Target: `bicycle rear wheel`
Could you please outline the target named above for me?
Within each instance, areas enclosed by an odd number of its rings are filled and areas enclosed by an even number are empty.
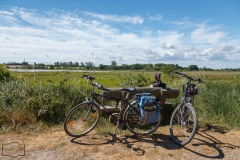
[[[126,126],[131,133],[138,135],[147,135],[152,133],[156,131],[160,125],[161,123],[161,115],[159,112],[159,117],[157,122],[155,123],[144,123],[139,112],[137,108],[137,102],[133,102],[131,105],[133,106],[128,106],[124,114],[124,118]]]
[[[95,127],[99,120],[100,116],[100,111],[99,106],[94,103],[88,102],[84,102],[74,107],[67,115],[64,121],[64,129],[66,133],[70,136],[75,137],[79,137],[87,134],[88,133]]]
[[[189,143],[193,138],[196,132],[197,128],[197,116],[195,110],[192,106],[191,104],[186,104],[183,106],[179,105],[177,106],[172,114],[170,122],[170,133],[172,138],[175,143],[181,146],[183,146]]]

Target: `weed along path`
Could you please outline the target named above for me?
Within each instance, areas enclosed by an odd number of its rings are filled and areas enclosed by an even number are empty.
[[[146,137],[136,137],[128,131],[124,130],[115,137],[111,133],[105,134],[98,134],[93,131],[86,136],[78,138],[74,138],[67,136],[62,127],[55,127],[39,133],[32,133],[11,134],[6,133],[0,135],[0,143],[2,147],[2,153],[0,157],[1,160],[21,159],[22,160],[64,160],[68,159],[91,160],[145,160],[147,159],[152,160],[161,160],[168,159],[166,160],[190,159],[188,160],[197,159],[217,159],[236,160],[240,158],[240,131],[230,131],[215,127],[208,130],[200,129],[192,141],[184,147],[181,147],[177,145],[171,140],[168,126],[161,126],[154,134]],[[24,144],[24,149],[18,146]],[[11,148],[9,148],[7,144],[11,144]]]

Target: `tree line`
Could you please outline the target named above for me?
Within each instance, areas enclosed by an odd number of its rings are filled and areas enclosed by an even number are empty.
[[[82,63],[76,62],[71,62],[73,61],[67,62],[54,62],[53,64],[49,64],[39,63],[34,62],[34,64],[29,64],[29,63],[25,61],[21,63],[11,62],[3,64],[8,68],[11,68],[11,66],[15,66],[15,68],[30,69],[71,69],[92,70],[144,70],[155,71],[164,70],[165,72],[169,72],[173,70],[192,71],[212,71],[217,69],[208,68],[206,67],[200,68],[194,64],[187,67],[183,67],[177,64],[168,64],[162,63],[150,64],[152,63],[142,64],[137,63],[133,64],[125,64],[117,65],[117,61],[112,61],[110,65],[100,64],[97,66],[92,62],[80,62]],[[236,69],[228,68],[224,68],[226,69],[221,69],[219,70],[239,71],[240,71],[240,68],[234,68]]]

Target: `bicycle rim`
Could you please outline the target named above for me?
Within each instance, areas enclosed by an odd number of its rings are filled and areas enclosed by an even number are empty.
[[[76,106],[69,112],[64,121],[64,129],[66,133],[70,136],[75,137],[79,137],[85,135],[91,131],[96,125],[99,120],[100,116],[100,110],[98,106],[96,104],[88,102],[84,102]]]
[[[177,106],[173,113],[171,117],[170,124],[170,133],[173,140],[176,144],[183,146],[189,143],[193,138],[196,132],[197,126],[197,118],[196,113],[194,109],[191,104],[187,104],[183,107],[179,106]]]
[[[134,107],[129,106],[126,110],[124,114],[125,123],[128,130],[134,134],[139,135],[147,135],[152,133],[156,131],[160,125],[161,121],[161,113],[158,120],[158,122],[154,123],[146,123],[142,122],[141,116],[137,110],[137,106],[136,108],[137,103],[133,103],[132,106]]]

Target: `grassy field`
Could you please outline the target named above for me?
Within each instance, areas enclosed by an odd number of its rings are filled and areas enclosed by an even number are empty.
[[[69,82],[77,81],[80,80],[83,74],[94,76],[95,76],[96,80],[95,81],[102,84],[107,87],[118,87],[122,79],[123,78],[127,76],[133,76],[139,74],[143,74],[148,77],[152,79],[153,79],[153,76],[154,72],[142,72],[122,71],[118,71],[94,72],[69,72],[65,71],[67,72],[35,72],[33,73],[29,72],[19,73],[17,72],[13,73],[15,76],[22,77],[26,80],[29,81],[34,81],[38,82],[38,81],[54,83],[58,83],[62,81]]]
[[[83,101],[90,91],[90,87],[86,80],[81,78],[83,74],[95,76],[95,82],[97,82],[108,88],[115,88],[120,87],[119,83],[131,79],[140,78],[146,77],[149,81],[144,85],[149,86],[153,78],[154,72],[138,71],[117,71],[95,72],[69,72],[37,72],[33,73],[29,72],[20,73],[16,72],[11,72],[11,74],[19,78],[19,80],[0,83],[0,129],[5,132],[9,128],[13,130],[30,129],[37,129],[41,128],[39,124],[47,125],[48,126],[62,124],[65,116],[72,107]],[[224,72],[214,71],[202,72],[183,72],[186,74],[196,78],[199,77],[206,82],[203,84],[196,84],[200,89],[200,93],[195,98],[194,104],[199,120],[200,127],[219,126],[232,129],[233,128],[240,129],[240,97],[240,72]],[[163,112],[165,115],[169,115],[179,102],[182,95],[182,86],[187,80],[176,75],[170,76],[162,74],[162,81],[166,83],[168,88],[177,88],[181,91],[179,97],[175,99],[167,99],[167,101],[173,104],[173,108],[164,108]],[[165,116],[165,118],[169,118],[169,116]]]
[[[69,72],[65,71],[67,72],[33,72],[35,73],[30,72],[26,72],[20,73],[16,72],[12,73],[14,75],[19,77],[23,77],[25,80],[30,81],[34,81],[38,82],[40,81],[44,82],[57,83],[63,81],[71,81],[71,82],[80,80],[83,74],[85,74],[95,76],[97,82],[102,84],[107,87],[118,87],[120,82],[124,77],[137,75],[138,74],[142,74],[147,77],[152,81],[154,80],[153,76],[155,72],[151,71],[117,71],[95,72]],[[240,79],[240,72],[233,72],[211,71],[196,71],[194,72],[183,72],[186,74],[195,77],[200,77],[204,80],[218,81],[219,80],[229,80]],[[170,77],[164,74],[162,74],[162,81],[167,83],[169,87],[171,87],[172,79],[172,77]],[[176,79],[181,78],[177,75],[174,75]]]

